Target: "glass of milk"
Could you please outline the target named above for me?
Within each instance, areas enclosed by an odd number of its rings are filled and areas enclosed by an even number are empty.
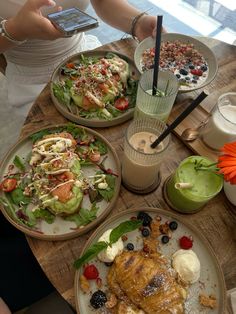
[[[218,150],[227,142],[231,142],[236,140],[236,92],[230,92],[224,94],[220,96],[209,120],[205,127],[202,129],[201,136],[205,144],[213,149]]]
[[[156,138],[166,129],[166,124],[157,119],[149,118],[145,118],[141,119],[135,119],[129,126],[126,131],[124,142],[124,152],[122,160],[122,182],[125,187],[133,192],[140,194],[148,193],[156,189],[160,182],[160,166],[170,141],[170,136],[168,136],[154,149],[149,146],[156,140]]]
[[[153,75],[154,71],[155,70],[151,69],[144,72],[141,76],[139,81],[137,94],[135,111],[134,116],[136,118],[149,117],[156,118],[166,123],[172,108],[179,89],[179,82],[176,76],[170,71],[159,71],[158,78],[157,88],[159,92],[154,96],[152,95]]]

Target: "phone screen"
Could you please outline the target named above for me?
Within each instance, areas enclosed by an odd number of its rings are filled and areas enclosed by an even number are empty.
[[[73,8],[50,14],[48,16],[49,19],[56,24],[64,31],[68,33],[77,29],[84,29],[90,25],[96,27],[98,24],[97,20],[89,15],[83,12],[76,8]]]

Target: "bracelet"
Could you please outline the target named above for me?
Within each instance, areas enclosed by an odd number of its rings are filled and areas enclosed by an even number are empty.
[[[133,39],[137,40],[137,36],[136,38],[135,33],[136,26],[139,20],[143,15],[147,15],[147,13],[145,12],[143,12],[139,14],[133,18],[130,31],[129,33],[132,35]]]
[[[9,35],[10,34],[6,31],[5,22],[6,24],[7,20],[2,20],[0,23],[0,36],[4,37],[12,43],[16,45],[20,45],[26,42],[28,40],[24,40],[20,41],[15,39]]]

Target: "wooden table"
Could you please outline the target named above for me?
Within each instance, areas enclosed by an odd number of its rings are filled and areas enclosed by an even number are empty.
[[[227,290],[236,287],[236,208],[226,200],[224,193],[222,192],[205,206],[205,208],[196,214],[190,215],[181,215],[182,219],[192,223],[197,227],[206,238],[214,250],[222,267],[224,273]],[[75,272],[73,265],[74,260],[79,257],[82,247],[92,232],[75,239],[61,242],[53,242],[43,241],[28,237],[27,238],[32,251],[48,278],[63,297],[73,306],[75,306],[73,281]],[[162,179],[161,185],[157,190],[150,194],[142,196],[134,194],[128,191],[122,186],[118,200],[110,216],[118,212],[123,211],[130,207],[138,207],[143,206],[158,207],[169,211],[171,210],[163,199],[162,192],[162,187],[164,179],[172,173],[176,168],[181,160],[194,153],[188,148],[174,135],[166,158],[161,167]],[[210,94],[205,100],[203,104],[204,110],[209,111],[215,103],[219,95],[228,91],[236,91],[236,82],[235,78],[236,68],[236,47],[217,41],[205,38],[204,41],[210,45],[214,51],[217,57],[219,65],[219,71],[216,78],[207,88]],[[41,93],[32,107],[29,113],[22,130],[21,137],[44,126],[66,122],[66,120],[56,109],[52,103],[50,96],[49,85]],[[129,123],[129,121],[121,125],[109,128],[96,130],[108,139],[116,150],[120,157],[122,154],[124,133]],[[102,47],[101,49],[109,49],[118,51],[132,57],[136,43],[130,39],[125,39]],[[195,91],[197,92],[184,94],[178,97],[170,118],[171,121],[180,110],[182,111],[192,98],[199,94],[201,90]],[[190,122],[193,124],[202,119],[200,110],[197,117]],[[193,115],[197,115],[197,110]]]

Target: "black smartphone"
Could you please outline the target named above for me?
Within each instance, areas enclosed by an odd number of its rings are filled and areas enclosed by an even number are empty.
[[[48,18],[53,24],[56,28],[63,32],[65,37],[70,37],[76,33],[84,31],[98,27],[98,20],[95,18],[82,11],[77,8],[71,8],[57,12],[49,14],[48,13]]]

